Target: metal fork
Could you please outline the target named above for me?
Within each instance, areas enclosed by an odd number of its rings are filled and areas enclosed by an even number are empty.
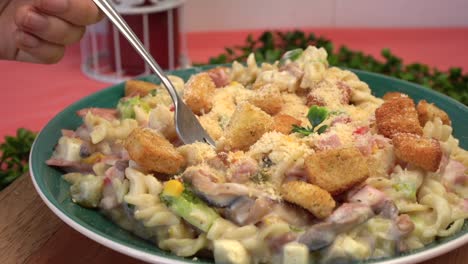
[[[170,80],[166,77],[163,71],[148,51],[146,50],[141,42],[129,26],[112,5],[109,0],[93,0],[94,2],[127,40],[161,80],[171,97],[172,98],[175,110],[174,118],[176,131],[180,139],[186,144],[197,142],[204,142],[214,146],[215,142],[208,134],[201,125],[196,117],[193,113],[181,99]]]

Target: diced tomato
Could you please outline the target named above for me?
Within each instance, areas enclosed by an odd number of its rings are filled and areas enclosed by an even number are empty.
[[[352,133],[355,134],[362,135],[366,134],[369,130],[369,127],[365,126],[363,126],[358,128]]]
[[[106,177],[104,179],[104,184],[106,185],[110,185],[112,182],[110,178]]]

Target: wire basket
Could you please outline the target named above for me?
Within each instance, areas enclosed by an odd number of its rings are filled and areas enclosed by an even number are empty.
[[[120,0],[113,2],[116,8],[143,43],[145,47],[153,56],[161,67],[166,70],[188,67],[190,63],[187,54],[185,35],[181,29],[184,0]],[[148,66],[126,40],[108,20],[105,19],[97,24],[90,26],[81,41],[81,70],[89,77],[100,81],[114,83],[121,82],[128,79],[150,74],[150,70]]]

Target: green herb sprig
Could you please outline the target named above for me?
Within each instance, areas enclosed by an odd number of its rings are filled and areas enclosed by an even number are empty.
[[[5,136],[5,142],[0,145],[0,150],[1,154],[0,159],[0,191],[7,186],[17,178],[22,175],[29,171],[28,163],[28,159],[30,150],[33,142],[36,136],[37,135],[33,132],[23,128],[19,128],[16,133],[16,137],[10,136]]]
[[[327,130],[328,126],[326,125],[319,125],[321,124],[328,118],[329,114],[328,110],[324,107],[316,106],[312,106],[309,110],[307,116],[308,119],[311,125],[312,126],[302,127],[297,125],[293,125],[292,132],[300,133],[301,134],[305,136],[309,136],[309,135],[314,133],[321,134]]]
[[[221,64],[236,61],[245,61],[247,57],[250,53],[254,53],[257,62],[273,62],[281,59],[282,52],[297,49],[304,49],[311,45],[318,47],[322,47],[327,51],[329,64],[335,66],[357,69],[380,73],[401,79],[420,84],[450,96],[468,106],[468,74],[463,72],[461,68],[457,67],[452,67],[447,71],[443,71],[420,63],[404,64],[402,59],[396,56],[388,48],[382,49],[381,54],[383,59],[379,60],[369,55],[359,51],[352,50],[343,45],[335,49],[335,45],[329,40],[323,37],[318,37],[313,33],[307,34],[300,30],[283,32],[279,31],[266,31],[255,40],[252,35],[248,36],[244,45],[225,48],[225,52],[209,60],[209,64]],[[297,50],[291,55],[296,55],[301,52]]]

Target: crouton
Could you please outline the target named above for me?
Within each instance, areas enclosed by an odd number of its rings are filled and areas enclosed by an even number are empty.
[[[408,97],[409,96],[403,93],[397,92],[388,92],[381,98],[385,101],[387,101],[400,98],[404,97]]]
[[[224,148],[227,150],[246,150],[260,138],[263,134],[272,130],[273,124],[273,118],[263,111],[247,102],[240,105],[238,105],[229,122],[226,128],[225,135]]]
[[[277,87],[270,84],[268,84],[255,91],[252,97],[248,101],[252,104],[258,107],[267,113],[271,115],[275,115],[282,109],[283,101],[280,91]]]
[[[322,151],[308,157],[305,162],[306,169],[308,173],[308,178],[309,182],[322,188],[334,195],[340,194],[367,179],[369,175],[369,169],[367,160],[356,147],[351,148],[335,149]]]
[[[207,113],[211,110],[212,106],[212,100],[213,94],[216,88],[215,84],[210,76],[206,73],[199,73],[201,74],[194,75],[189,79],[185,86],[183,98],[187,105],[194,113],[199,115],[202,114]]]
[[[299,126],[301,123],[301,121],[289,115],[283,114],[278,114],[273,117],[273,130],[287,135],[291,133],[294,124]]]
[[[405,133],[400,133],[393,136],[392,140],[394,147],[394,151],[397,158],[408,163],[422,168],[428,171],[436,172],[439,167],[440,162],[442,157],[442,152],[441,147],[439,141],[432,139],[422,137],[417,135]]]
[[[124,145],[130,156],[136,163],[146,169],[160,173],[171,174],[177,173],[185,164],[185,159],[175,148],[170,142],[161,135],[149,129],[135,128],[125,141]]]
[[[127,80],[125,83],[125,96],[141,96],[141,97],[145,96],[151,92],[152,90],[159,89],[162,87],[158,85],[153,83],[139,80]]]
[[[310,212],[318,218],[322,219],[328,217],[332,212],[335,207],[335,202],[330,193],[323,189],[315,185],[311,184],[301,181],[289,181],[291,182],[284,183],[281,187],[281,194],[284,200],[295,204],[300,206],[304,208]]]
[[[385,102],[375,111],[376,121],[377,128],[379,133],[391,139],[395,133],[410,133],[418,135],[422,135],[423,131],[421,126],[420,126],[417,112],[414,103],[412,99],[408,97],[400,97]]]
[[[199,121],[203,128],[205,129],[212,139],[217,140],[223,135],[223,130],[218,121],[213,118],[213,116],[209,115],[204,115],[199,118]]]
[[[420,125],[423,126],[429,121],[433,121],[436,117],[439,117],[443,123],[443,124],[447,125],[451,125],[451,121],[447,113],[436,106],[435,105],[424,100],[420,100],[417,106],[417,109]]]

